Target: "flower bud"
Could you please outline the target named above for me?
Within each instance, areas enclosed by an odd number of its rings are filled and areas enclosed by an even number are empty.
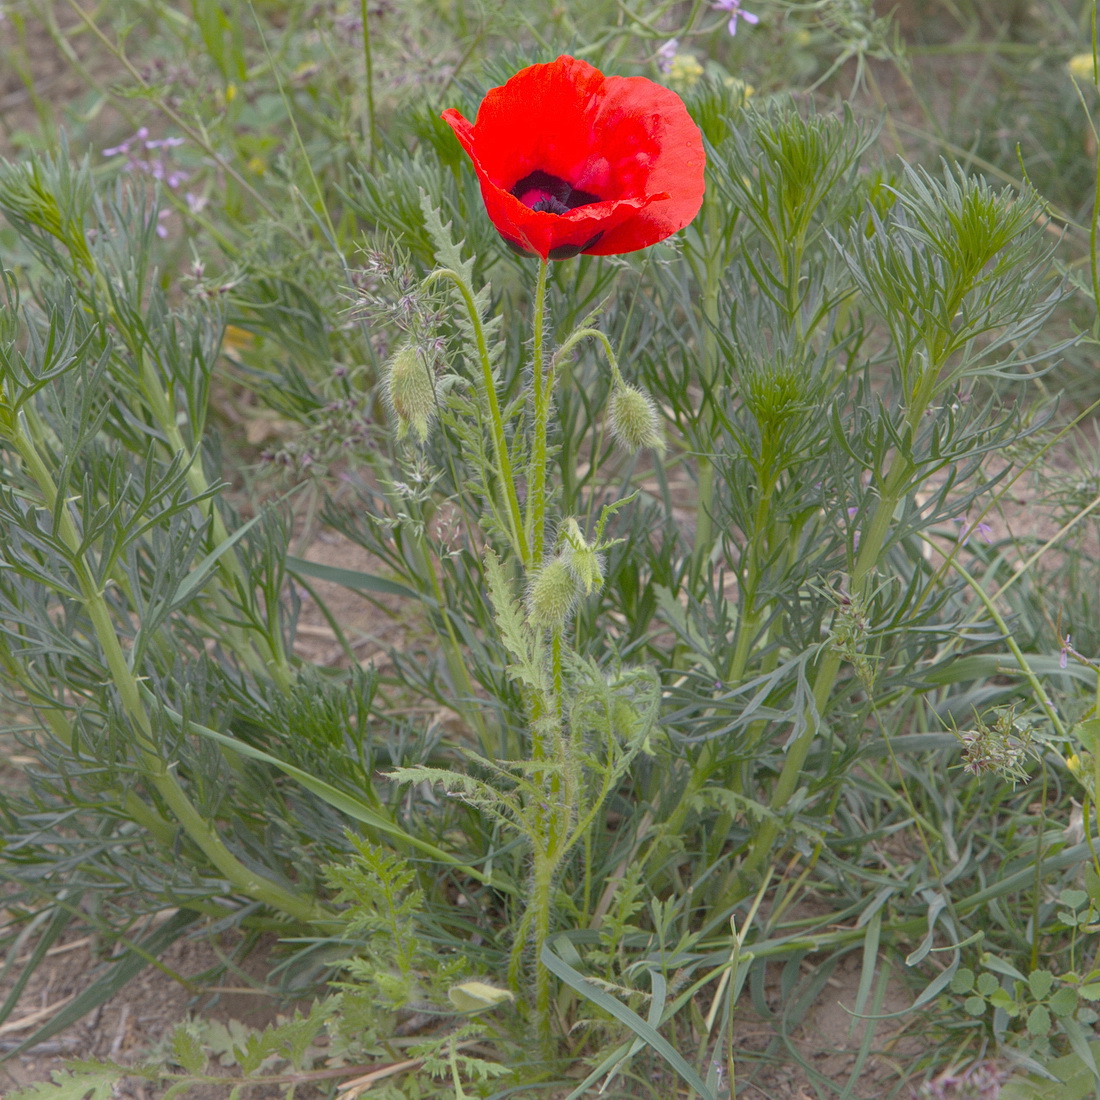
[[[588,543],[576,520],[571,517],[565,520],[563,527],[564,544],[561,556],[566,560],[576,579],[583,586],[585,595],[590,595],[594,590],[598,591],[602,586],[604,580],[603,565],[603,556]]]
[[[654,403],[648,394],[636,387],[619,383],[612,390],[609,406],[609,420],[611,429],[618,443],[628,452],[633,453],[642,448],[651,448],[663,454],[665,445],[658,415]]]
[[[386,400],[397,416],[398,424],[398,439],[404,438],[411,427],[422,444],[427,438],[430,425],[435,416],[437,404],[436,381],[431,365],[424,361],[412,345],[405,345],[394,356],[387,368],[384,384]]]
[[[559,630],[565,626],[573,611],[577,598],[579,585],[576,576],[563,556],[559,555],[546,562],[535,576],[528,589],[527,600],[529,620],[534,627],[542,629]]]

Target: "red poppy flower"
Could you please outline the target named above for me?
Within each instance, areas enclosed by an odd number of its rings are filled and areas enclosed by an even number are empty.
[[[584,61],[561,55],[555,62],[527,67],[485,96],[473,125],[453,108],[442,113],[473,162],[489,217],[508,243],[521,250],[559,261],[582,253],[601,255],[630,252],[654,244],[687,225],[698,212],[703,198],[705,157],[701,135],[678,95],[643,77],[606,76]]]

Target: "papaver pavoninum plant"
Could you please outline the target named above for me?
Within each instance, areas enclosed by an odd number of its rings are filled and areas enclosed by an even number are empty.
[[[604,255],[631,252],[656,243],[689,224],[699,210],[703,198],[705,157],[701,134],[677,94],[643,77],[605,76],[587,62],[563,55],[553,62],[529,66],[487,93],[472,124],[453,108],[442,113],[473,162],[489,217],[508,244],[546,259],[561,260],[582,253]]]

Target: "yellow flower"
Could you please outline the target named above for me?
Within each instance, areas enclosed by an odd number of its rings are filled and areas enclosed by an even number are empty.
[[[741,106],[754,94],[755,90],[754,86],[743,81],[736,77],[730,76],[724,79],[724,85],[738,94]]]
[[[690,54],[676,54],[671,61],[668,74],[668,83],[675,88],[687,89],[693,86],[704,73],[704,69],[696,57]]]
[[[1065,759],[1066,767],[1084,788],[1091,793],[1091,788],[1093,781],[1093,760],[1091,754],[1087,753],[1081,755],[1074,753]]]
[[[1092,53],[1079,53],[1069,59],[1066,66],[1071,76],[1078,80],[1091,81],[1095,79],[1094,59]]]

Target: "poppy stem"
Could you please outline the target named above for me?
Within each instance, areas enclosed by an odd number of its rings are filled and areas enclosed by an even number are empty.
[[[533,377],[534,435],[528,469],[525,531],[527,535],[528,557],[524,564],[530,567],[542,559],[544,552],[545,524],[545,501],[547,462],[547,436],[554,368],[554,363],[544,376],[544,347],[545,303],[549,265],[548,260],[540,258],[538,277],[535,290],[533,324]]]
[[[603,331],[593,328],[581,328],[573,332],[561,345],[555,353],[552,366],[552,370],[556,369],[557,363],[561,362],[565,357],[582,339],[593,338],[602,344],[612,375],[613,384],[620,385],[625,385],[618,363],[617,357],[609,339]]]
[[[520,508],[494,375],[484,324],[472,290],[463,276],[451,268],[438,268],[427,276],[422,285],[425,289],[437,278],[447,278],[453,283],[463,300],[476,340],[478,359],[481,365],[484,395],[489,411],[497,478],[508,507],[508,513],[513,545],[525,567],[531,563],[532,559]]]

